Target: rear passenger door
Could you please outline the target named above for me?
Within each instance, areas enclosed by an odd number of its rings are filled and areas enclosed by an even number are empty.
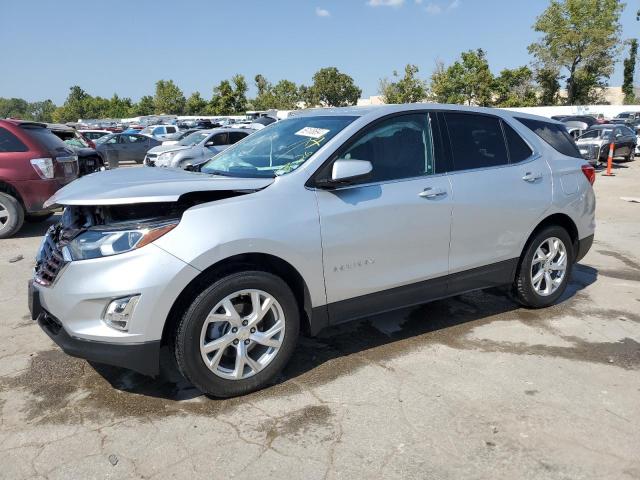
[[[468,275],[452,276],[451,290],[465,290],[466,282],[470,281],[469,288],[503,283],[508,280],[515,260],[519,258],[524,241],[552,202],[551,173],[546,161],[534,153],[532,149],[512,127],[499,118],[491,115],[459,112],[445,112],[443,116],[445,121],[444,135],[448,136],[450,152],[450,177],[453,194],[450,267],[452,273],[478,268],[474,279]],[[484,285],[475,285],[478,281]]]

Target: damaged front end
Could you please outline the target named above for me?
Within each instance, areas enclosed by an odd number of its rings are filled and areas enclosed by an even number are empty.
[[[118,205],[66,205],[61,221],[48,229],[37,255],[34,279],[40,286],[51,286],[68,262],[100,258],[125,253],[142,247],[151,243],[169,232],[178,225],[184,212],[195,205],[242,195],[249,192],[227,191],[195,192],[182,195],[177,202],[137,203]]]

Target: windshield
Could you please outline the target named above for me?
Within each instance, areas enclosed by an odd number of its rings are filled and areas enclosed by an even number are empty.
[[[192,146],[197,144],[201,142],[211,134],[208,132],[195,132],[190,134],[178,142],[178,145],[183,146]]]
[[[617,115],[617,118],[628,118],[630,117],[630,113],[621,113]]]
[[[104,143],[109,140],[115,136],[115,134],[111,133],[113,134],[108,134],[94,140],[95,145],[96,144],[100,144]]]
[[[201,168],[200,172],[240,177],[272,177],[288,173],[299,167],[334,136],[357,118],[348,116],[318,116],[314,117],[295,117],[275,123],[255,133],[212,158]]]

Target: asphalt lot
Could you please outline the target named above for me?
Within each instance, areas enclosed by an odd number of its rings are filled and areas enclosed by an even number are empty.
[[[154,380],[123,370],[92,364],[65,356],[30,319],[26,305],[26,286],[39,240],[47,225],[29,225],[16,238],[0,242],[0,478],[276,478],[583,479],[640,479],[640,204],[623,201],[620,197],[640,197],[640,158],[631,164],[620,164],[611,179],[598,174],[596,185],[598,200],[596,241],[590,253],[575,270],[570,286],[561,303],[547,310],[522,310],[501,289],[470,294],[324,331],[318,338],[305,338],[277,385],[246,397],[223,401],[207,399],[172,372],[163,380]]]

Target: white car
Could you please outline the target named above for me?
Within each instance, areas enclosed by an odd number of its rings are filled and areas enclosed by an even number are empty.
[[[140,133],[144,135],[151,136],[157,139],[163,139],[174,134],[178,132],[178,128],[174,125],[151,125],[144,128]]]

